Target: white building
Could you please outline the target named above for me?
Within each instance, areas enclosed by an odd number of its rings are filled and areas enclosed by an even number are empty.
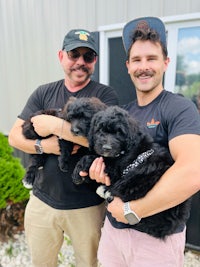
[[[126,22],[137,17],[146,16],[158,16],[166,23],[166,27],[168,34],[168,49],[171,62],[165,78],[165,89],[174,91],[175,87],[177,53],[184,53],[184,60],[188,59],[186,71],[200,74],[200,0],[144,0],[0,0],[0,96],[0,131],[7,134],[23,107],[29,95],[35,89],[41,84],[64,78],[63,73],[58,60],[57,55],[58,51],[61,47],[64,36],[71,28],[85,28],[91,31],[99,31],[100,48],[99,67],[97,70],[96,76],[101,82],[112,85],[118,91],[122,103],[129,101],[135,95],[125,67],[125,54],[122,46],[121,37],[122,28]]]

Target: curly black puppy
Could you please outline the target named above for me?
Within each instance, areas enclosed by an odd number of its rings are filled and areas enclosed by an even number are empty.
[[[105,111],[96,113],[92,121],[88,137],[91,152],[91,155],[86,155],[78,162],[73,175],[73,181],[77,184],[83,183],[83,178],[79,176],[79,171],[84,169],[87,173],[92,162],[97,155],[103,156],[106,167],[105,171],[111,179],[111,186],[100,186],[97,190],[101,197],[105,198],[110,202],[114,196],[120,197],[125,202],[138,199],[144,197],[148,192],[157,182],[163,174],[173,163],[173,161],[168,150],[153,142],[152,137],[144,132],[140,127],[137,121],[130,116],[125,110],[115,106],[116,107],[108,107]],[[187,221],[189,214],[189,204],[189,200],[175,207],[143,219],[137,224],[132,227],[155,237],[163,239],[167,236],[175,232],[178,226]]]
[[[58,117],[71,123],[71,131],[74,135],[87,137],[89,131],[90,125],[93,115],[97,112],[106,108],[106,105],[99,100],[98,98],[94,97],[82,97],[80,98],[70,97],[63,109],[64,110],[56,110],[52,109],[39,111],[31,116],[31,117],[42,114],[50,115]],[[30,162],[27,169],[26,174],[22,181],[25,187],[30,189],[32,187],[37,169],[42,168],[44,165],[47,156],[44,152],[43,154],[30,154]],[[61,138],[58,138],[60,149],[61,154],[58,158],[59,166],[62,171],[67,172],[69,159],[73,148],[73,143],[65,140]],[[30,119],[26,121],[22,126],[22,130],[23,134],[27,139],[31,139],[33,140],[43,138],[36,133]],[[87,151],[86,147],[80,149]],[[48,138],[48,136],[44,138]]]

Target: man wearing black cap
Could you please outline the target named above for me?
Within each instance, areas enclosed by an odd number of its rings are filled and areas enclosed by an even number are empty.
[[[76,267],[97,267],[97,251],[100,235],[100,230],[103,223],[105,207],[103,201],[96,193],[96,187],[89,184],[77,187],[72,182],[71,174],[75,165],[83,154],[74,146],[76,153],[72,154],[68,173],[64,172],[59,169],[57,156],[60,154],[58,142],[58,136],[62,133],[62,138],[76,143],[80,143],[86,146],[87,142],[85,139],[76,137],[70,134],[69,125],[58,118],[50,116],[39,116],[33,119],[35,130],[41,131],[40,135],[45,136],[49,135],[48,131],[53,130],[56,134],[49,138],[38,140],[28,140],[23,137],[21,127],[24,121],[28,119],[36,111],[55,108],[58,109],[62,108],[70,96],[81,97],[97,97],[102,101],[108,105],[118,104],[116,93],[112,88],[91,80],[91,75],[93,74],[98,53],[93,33],[83,29],[76,29],[71,31],[65,36],[62,49],[58,55],[66,77],[62,80],[40,86],[33,92],[10,132],[9,137],[9,141],[12,146],[31,154],[37,153],[41,154],[44,153],[49,154],[43,169],[38,171],[33,187],[30,199],[27,205],[25,215],[25,231],[27,240],[31,255],[32,261],[34,267],[53,267],[57,266],[57,258],[64,239],[64,234],[68,234],[71,239],[75,254]]]
[[[187,199],[200,189],[200,170],[199,166],[200,156],[200,126],[199,115],[196,108],[191,101],[183,97],[164,90],[163,85],[163,76],[168,67],[169,61],[167,50],[165,27],[160,19],[152,17],[146,17],[133,20],[126,24],[123,30],[123,40],[124,46],[127,56],[127,69],[136,89],[137,100],[123,107],[140,122],[146,132],[147,132],[153,137],[155,141],[168,148],[175,162],[171,168],[162,176],[158,184],[141,199],[123,203],[121,199],[115,197],[113,201],[107,207],[108,211],[99,245],[98,258],[104,267],[183,267],[184,261],[185,233],[185,223],[179,222],[179,225],[172,235],[167,236],[165,240],[158,239],[149,235],[143,230],[140,231],[140,224],[145,218],[177,205]],[[90,169],[90,177],[99,182],[109,185],[110,181],[104,172],[104,167],[103,159],[99,158],[94,161]]]

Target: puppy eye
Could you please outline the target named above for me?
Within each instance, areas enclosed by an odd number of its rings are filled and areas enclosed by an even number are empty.
[[[123,130],[125,129],[119,128],[116,130],[116,133],[119,135],[124,135],[122,136],[126,135],[126,131]]]
[[[67,117],[67,121],[70,122],[72,118],[72,117],[68,112]]]

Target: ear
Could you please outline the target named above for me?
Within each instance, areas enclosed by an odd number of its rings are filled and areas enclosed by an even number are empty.
[[[69,100],[66,102],[69,103],[73,103],[77,98],[73,96],[69,97]]]
[[[63,56],[63,51],[61,49],[58,53],[58,57],[60,62],[62,62]]]
[[[126,65],[128,72],[128,74],[130,74],[129,69],[130,65],[128,60],[126,61]]]
[[[96,56],[94,62],[96,65],[98,58],[98,56]]]
[[[65,114],[68,112],[68,108],[69,109],[71,104],[74,103],[77,98],[72,96],[68,99],[68,100],[63,109],[63,113]]]
[[[164,61],[164,71],[165,73],[167,69],[170,62],[170,58],[168,56]]]
[[[139,129],[138,123],[134,120],[132,119],[134,118],[127,118],[126,121],[126,123],[124,127],[126,127],[127,138],[126,149],[129,150],[133,145],[137,147],[139,142],[140,142],[140,137],[141,133]]]
[[[95,128],[97,128],[98,116],[99,118],[98,113],[96,113],[93,117],[90,124],[90,127],[88,135],[89,148],[92,150],[93,150],[94,144],[94,136],[97,129]]]
[[[147,148],[148,149],[150,144],[151,144],[153,140],[151,136],[144,131],[140,126],[137,121],[133,120],[132,119],[134,118],[130,118],[130,144],[135,147],[135,150],[141,149],[143,150]]]

